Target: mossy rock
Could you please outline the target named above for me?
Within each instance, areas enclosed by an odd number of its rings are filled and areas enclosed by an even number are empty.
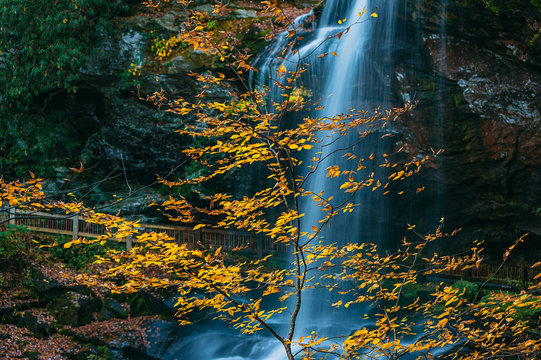
[[[104,300],[102,311],[100,312],[99,319],[102,320],[107,320],[113,318],[127,318],[129,313],[119,302],[110,298]]]
[[[29,330],[34,334],[39,337],[45,337],[55,332],[54,322],[49,322],[45,321],[37,314],[35,314],[30,311],[26,311],[22,316],[18,322],[17,326],[25,328]]]
[[[165,301],[154,295],[146,292],[138,292],[131,297],[128,301],[130,305],[130,313],[132,316],[153,315],[161,315],[167,317],[171,317],[174,315],[174,311],[166,305]]]
[[[76,326],[87,324],[93,320],[93,314],[101,309],[101,304],[99,300],[93,297],[87,295],[83,295],[72,291],[69,291],[51,302],[47,306],[47,308],[60,324]]]
[[[468,281],[461,280],[456,282],[451,286],[455,289],[457,289],[463,292],[462,298],[466,300],[468,303],[475,302],[477,296],[479,292],[479,285],[476,284]]]
[[[433,292],[434,288],[431,284],[423,283],[418,283],[414,284],[406,284],[403,288],[401,293],[400,302],[399,300],[400,305],[408,305],[414,302],[418,298],[422,302],[430,301],[431,297],[430,294]]]

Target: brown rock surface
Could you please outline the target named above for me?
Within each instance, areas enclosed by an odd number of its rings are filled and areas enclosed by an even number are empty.
[[[530,232],[529,240],[519,251],[522,257],[533,257],[541,247],[541,68],[539,64],[539,44],[531,40],[541,23],[541,13],[526,4],[515,4],[512,11],[497,15],[474,1],[463,3],[450,2],[445,10],[439,2],[428,1],[415,14],[420,17],[408,21],[420,24],[416,39],[422,44],[415,71],[405,63],[397,66],[399,93],[403,99],[415,93],[420,102],[414,114],[402,121],[404,139],[413,153],[433,148],[445,148],[445,153],[436,162],[439,166],[438,171],[426,168],[422,180],[429,185],[427,193],[410,201],[439,211],[447,220],[450,227],[463,227],[461,243],[476,239],[486,240],[492,257],[500,252],[518,236]],[[426,222],[427,215],[417,209],[411,221]],[[442,28],[442,13],[446,22]]]

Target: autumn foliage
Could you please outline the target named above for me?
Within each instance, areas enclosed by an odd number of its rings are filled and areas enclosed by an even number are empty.
[[[229,264],[221,248],[208,248],[202,243],[196,248],[177,243],[164,233],[138,233],[138,224],[116,216],[100,213],[77,202],[68,203],[51,200],[41,191],[43,180],[33,178],[27,182],[0,182],[0,205],[15,206],[31,211],[60,211],[66,214],[80,214],[86,221],[108,225],[109,233],[96,239],[77,239],[65,247],[134,236],[134,248],[130,251],[112,251],[95,261],[108,265],[101,273],[77,278],[80,283],[101,285],[115,292],[134,292],[144,288],[174,288],[180,296],[176,305],[179,323],[189,324],[191,310],[207,309],[245,334],[266,330],[281,344],[288,359],[311,359],[324,355],[328,358],[355,359],[397,359],[410,354],[423,358],[432,358],[431,352],[445,347],[454,349],[446,355],[458,359],[516,358],[533,359],[541,354],[540,333],[534,316],[525,316],[525,310],[538,314],[541,310],[541,284],[537,275],[522,292],[493,292],[481,299],[481,290],[471,299],[465,298],[463,290],[444,283],[434,285],[427,299],[404,299],[404,289],[423,282],[426,277],[449,271],[465,271],[479,266],[483,261],[481,245],[473,244],[470,253],[446,257],[426,250],[432,245],[456,235],[443,230],[443,218],[433,233],[420,235],[412,225],[400,249],[389,255],[373,244],[350,243],[343,246],[322,241],[322,231],[339,214],[355,213],[354,195],[361,191],[380,191],[382,196],[392,191],[391,184],[417,174],[430,156],[417,157],[398,162],[396,154],[361,157],[354,151],[367,135],[388,136],[387,126],[411,108],[411,104],[396,109],[355,110],[328,118],[306,116],[295,125],[285,123],[287,114],[319,106],[320,99],[312,99],[294,85],[304,71],[301,58],[293,71],[280,67],[274,70],[285,81],[276,84],[284,95],[280,101],[269,99],[266,89],[256,90],[247,85],[246,73],[259,70],[252,67],[250,56],[239,49],[234,36],[208,25],[212,15],[191,8],[189,1],[179,0],[188,14],[188,21],[177,39],[198,51],[217,58],[227,71],[192,75],[201,84],[201,92],[192,99],[168,99],[162,91],[147,97],[163,111],[191,117],[194,121],[177,132],[203,141],[193,141],[201,146],[184,151],[191,160],[205,167],[207,172],[191,179],[161,180],[163,184],[172,188],[202,184],[228,173],[255,167],[268,178],[260,189],[240,197],[225,193],[204,195],[207,206],[195,206],[183,197],[171,197],[158,206],[170,220],[193,224],[204,218],[195,228],[204,226],[252,232],[288,246],[292,261],[283,269],[270,269],[264,264],[268,258]],[[329,341],[324,334],[299,334],[296,326],[305,290],[323,288],[339,294],[341,300],[329,305],[346,311],[357,304],[371,305],[374,326],[353,329],[339,340]],[[337,200],[321,192],[313,192],[306,184],[321,170],[330,178],[337,179],[345,200]],[[289,48],[294,47],[298,37],[276,2],[263,1],[260,16],[270,16],[291,32]],[[320,221],[307,225],[300,204],[312,201],[321,214]],[[230,101],[206,101],[206,90],[218,87],[230,93]],[[283,334],[268,321],[277,314],[287,314],[290,326]],[[330,154],[325,151],[329,143],[353,135],[356,140]],[[330,156],[345,158],[351,165],[346,168],[322,165]],[[213,22],[228,11],[225,2],[214,5]],[[262,307],[262,299],[273,294],[280,296],[274,307]],[[345,281],[355,285],[346,289],[340,286]],[[382,168],[384,173],[366,170]]]

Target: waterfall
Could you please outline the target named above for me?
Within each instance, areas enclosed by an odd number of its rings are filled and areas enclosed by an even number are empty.
[[[274,81],[285,81],[276,75],[276,69],[282,66],[289,70],[295,69],[300,58],[306,71],[295,81],[295,86],[309,91],[313,99],[321,99],[322,110],[311,110],[310,116],[329,117],[350,112],[350,108],[371,110],[379,106],[386,108],[399,101],[392,90],[394,79],[393,61],[396,44],[403,35],[397,25],[397,14],[400,0],[327,0],[320,17],[311,23],[312,13],[297,18],[293,25],[302,35],[303,39],[279,59],[289,40],[286,32],[278,36],[268,48],[259,56],[254,65],[260,71],[250,76],[253,87],[268,87],[270,98],[278,101],[282,100],[280,88],[274,85]],[[250,337],[242,337],[223,325],[215,323],[199,327],[169,347],[168,353],[161,359],[204,360],[285,360],[285,354],[275,339],[263,333]],[[352,202],[360,204],[354,213],[344,217],[336,217],[322,235],[325,240],[333,243],[362,242],[385,243],[389,234],[384,224],[389,210],[381,193],[361,191]],[[328,291],[310,290],[304,293],[302,310],[298,318],[297,331],[299,336],[315,331],[320,335],[330,337],[342,334],[347,335],[352,331],[366,325],[362,316],[367,309],[360,307],[345,313],[339,310],[331,310],[330,304],[335,301]],[[381,156],[390,145],[380,135],[376,134],[365,138],[354,150],[360,157]],[[307,187],[316,193],[323,190],[327,196],[344,197],[334,180],[325,177],[325,172],[316,172]],[[308,199],[300,204],[304,222],[310,226],[320,219],[320,212]],[[330,157],[320,168],[324,169],[331,164],[338,164],[343,170],[348,166],[341,157]],[[331,146],[339,147],[359,137],[350,133]],[[287,319],[276,318],[274,325],[283,332],[287,331]],[[328,38],[341,32],[345,33],[339,38]],[[318,57],[324,53],[330,53],[325,57]],[[323,150],[315,147],[314,153]],[[323,151],[333,151],[329,146]]]
[[[321,99],[323,109],[311,112],[310,116],[330,117],[349,112],[351,108],[371,110],[378,106],[389,107],[392,96],[392,53],[395,43],[395,13],[398,1],[358,0],[328,0],[315,29],[299,28],[304,38],[278,62],[276,55],[282,52],[287,42],[284,34],[255,62],[260,74],[254,84],[268,86],[272,101],[281,101],[280,89],[273,83],[286,81],[276,75],[276,68],[283,66],[289,71],[294,71],[298,64],[302,64],[304,72],[295,85],[309,90],[314,99]],[[387,234],[382,224],[387,210],[381,194],[360,191],[352,202],[360,204],[354,213],[343,217],[337,216],[321,234],[325,242],[343,245],[349,242],[385,242]],[[303,295],[303,306],[297,322],[298,337],[313,332],[330,338],[344,334],[362,326],[363,308],[349,309],[348,313],[333,309],[330,305],[337,300],[326,290],[308,290]],[[339,188],[339,182],[326,177],[326,171],[315,172],[305,187],[316,193],[323,191],[326,197],[333,196],[340,203],[347,197]],[[322,133],[324,147],[315,147],[305,161],[321,151],[331,153],[336,149],[352,144],[358,140],[358,134],[350,134],[336,141],[328,134]],[[378,136],[372,136],[364,139],[355,150],[356,154],[366,158],[373,154],[377,158],[388,144]],[[307,231],[323,217],[314,203],[307,199],[301,202],[301,211],[304,215],[303,220],[307,226],[300,231]],[[350,164],[339,154],[330,157],[320,166],[322,170],[336,163],[342,169],[347,169]],[[298,18],[295,25],[303,24],[306,18]],[[341,38],[328,38],[342,32]],[[324,53],[329,53],[327,57],[319,57]],[[367,173],[377,169],[366,169]]]

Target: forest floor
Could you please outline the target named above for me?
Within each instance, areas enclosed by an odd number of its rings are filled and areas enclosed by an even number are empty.
[[[70,258],[61,246],[52,251],[47,248],[40,249],[36,242],[50,241],[51,237],[39,237],[37,241],[34,235],[23,231],[5,228],[0,230],[0,359],[37,359],[41,360],[58,359],[79,359],[83,360],[152,358],[144,354],[149,345],[148,325],[163,318],[172,319],[173,311],[169,311],[163,303],[164,299],[154,294],[133,294],[129,296],[116,296],[98,286],[90,287],[77,284],[74,278],[83,273],[96,271],[92,253],[74,252]],[[153,309],[157,309],[157,314],[152,314]]]

